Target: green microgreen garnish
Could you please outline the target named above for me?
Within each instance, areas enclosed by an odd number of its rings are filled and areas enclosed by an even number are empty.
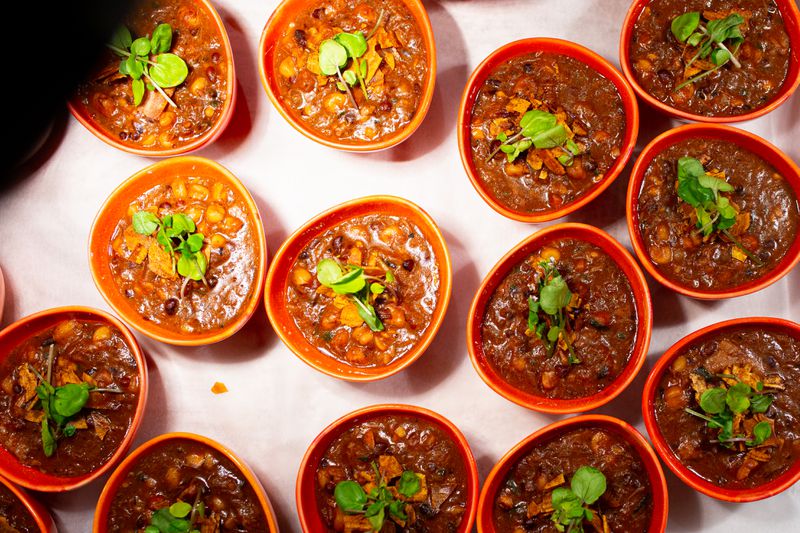
[[[343,266],[333,259],[323,259],[317,265],[317,279],[322,285],[332,289],[335,293],[349,296],[356,307],[361,318],[372,331],[384,331],[384,326],[369,299],[384,292],[386,283],[394,281],[394,276],[390,271],[386,271],[383,279],[366,275],[361,267],[350,265]]]
[[[553,354],[560,338],[563,340],[569,352],[568,360],[571,365],[581,363],[575,353],[566,330],[567,326],[567,314],[566,309],[572,299],[573,294],[569,289],[565,281],[553,263],[543,260],[539,265],[543,272],[538,282],[538,295],[528,297],[528,332],[533,333],[546,344],[549,356]]]
[[[583,520],[592,521],[594,517],[593,511],[586,507],[593,504],[605,493],[607,486],[605,475],[594,467],[584,466],[578,469],[573,476],[570,483],[570,488],[562,487],[556,488],[551,495],[552,506],[554,510],[551,519],[559,531],[570,533],[583,533]]]
[[[150,519],[150,523],[144,528],[144,533],[200,533],[198,529],[192,527],[196,516],[204,516],[204,504],[198,500],[193,505],[179,500],[168,507],[161,508],[154,512]]]
[[[368,494],[356,481],[346,480],[338,483],[334,490],[334,498],[338,507],[347,514],[364,514],[375,532],[381,530],[388,515],[403,521],[408,519],[405,509],[405,501],[394,497],[386,479],[380,473],[377,466],[373,461],[372,466],[376,481],[375,486]],[[412,471],[407,470],[402,472],[394,487],[398,494],[406,498],[411,498],[421,490],[422,486],[419,476]]]
[[[735,68],[741,68],[741,64],[735,55],[744,40],[740,27],[745,21],[741,15],[733,13],[722,19],[708,21],[705,26],[701,22],[701,14],[697,12],[688,12],[673,19],[670,30],[678,41],[692,47],[697,47],[697,53],[686,63],[686,68],[690,67],[696,60],[710,58],[715,67],[685,81],[676,87],[676,91],[709,75],[729,62],[733,64]]]
[[[729,239],[751,260],[759,266],[763,265],[762,261],[749,250],[734,236],[727,230],[735,224],[738,213],[737,209],[731,204],[728,198],[719,193],[734,191],[734,187],[726,181],[707,174],[701,162],[697,159],[690,157],[683,157],[678,160],[678,188],[677,193],[681,200],[694,207],[697,218],[696,227],[706,238],[716,231],[722,233]]]
[[[513,162],[520,154],[533,146],[538,149],[560,148],[564,153],[558,157],[559,162],[567,166],[572,164],[574,157],[582,153],[580,147],[570,139],[564,125],[558,123],[556,115],[540,110],[532,110],[525,113],[520,120],[520,131],[510,137],[502,131],[495,139],[502,143],[487,157],[487,161],[492,159],[499,151],[505,152],[508,162]]]
[[[184,278],[179,297],[183,298],[186,286],[190,280],[201,281],[206,284],[205,274],[208,266],[208,261],[202,250],[205,238],[202,233],[195,233],[196,227],[194,221],[187,215],[180,213],[165,215],[162,219],[150,211],[139,211],[132,216],[132,224],[135,231],[139,234],[149,236],[155,233],[156,239],[165,251],[169,253],[172,259],[172,269]]]
[[[733,424],[736,415],[758,414],[766,412],[774,400],[772,395],[762,393],[763,383],[759,382],[755,389],[730,374],[711,376],[720,379],[737,379],[734,385],[727,387],[721,386],[707,389],[701,394],[699,403],[703,413],[687,407],[684,411],[694,416],[705,420],[709,428],[718,429],[717,439],[710,441],[729,448],[735,443],[741,442],[748,446],[758,446],[771,436],[772,431],[769,422],[762,420],[753,427],[751,437],[741,434],[734,434]]]
[[[188,75],[188,68],[184,60],[175,54],[168,52],[172,45],[172,27],[168,24],[159,24],[150,37],[140,37],[134,40],[129,29],[123,25],[116,29],[107,46],[122,58],[119,68],[120,73],[132,79],[132,90],[134,98],[134,105],[138,106],[142,101],[146,90],[157,90],[166,101],[173,107],[178,107],[175,103],[166,93],[163,89],[181,85]]]
[[[46,364],[46,369],[44,375],[32,366],[28,365],[30,369],[40,381],[35,390],[44,415],[41,421],[41,437],[43,449],[45,456],[50,457],[56,452],[57,442],[61,437],[72,437],[77,431],[76,427],[70,423],[80,412],[85,406],[89,399],[89,391],[118,393],[122,391],[114,388],[97,388],[85,382],[77,383],[70,383],[56,387],[52,385],[52,371],[56,353],[56,344],[50,344]]]

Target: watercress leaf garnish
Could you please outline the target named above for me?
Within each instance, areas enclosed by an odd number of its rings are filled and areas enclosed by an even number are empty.
[[[338,42],[332,39],[329,39],[322,42],[319,49],[319,63],[320,71],[325,75],[335,75],[342,68],[346,65],[348,57],[347,49]]]
[[[52,404],[52,408],[60,415],[66,418],[73,416],[79,412],[85,405],[89,398],[89,385],[85,383],[76,384],[70,383],[56,388]]]
[[[378,283],[371,283],[370,286],[370,292],[373,294],[381,294],[385,291],[385,287],[382,285]]]
[[[734,191],[733,185],[723,180],[707,174],[704,171],[703,174],[697,177],[700,186],[710,189],[715,193],[720,192],[730,192]],[[726,197],[724,200],[727,205],[728,201]]]
[[[731,57],[731,53],[727,50],[720,49],[716,49],[712,51],[710,56],[712,61],[715,65],[722,65],[728,61],[729,61]]]
[[[750,407],[750,402],[749,397],[752,391],[751,387],[745,383],[739,382],[727,390],[726,403],[733,413],[736,414],[742,413]]]
[[[349,70],[347,70],[342,73],[344,79],[349,85],[353,86],[357,84],[358,83],[358,79],[356,75],[353,71]]]
[[[406,470],[402,473],[397,485],[397,489],[400,494],[406,497],[412,497],[420,491],[421,487],[421,483],[419,477],[415,472]]]
[[[51,457],[55,453],[56,447],[56,441],[49,426],[49,424],[46,415],[41,422],[41,436],[43,448],[44,453],[46,457]]]
[[[148,211],[139,211],[132,216],[132,224],[135,231],[142,235],[150,235],[160,227],[161,223],[158,217],[154,214]]]
[[[680,42],[684,42],[693,34],[700,24],[700,12],[688,12],[673,19],[671,26],[671,30],[673,34]]]
[[[567,132],[563,125],[558,124],[538,133],[532,137],[532,141],[536,148],[543,149],[553,148],[563,145],[567,139]]]
[[[140,37],[133,41],[130,48],[132,54],[138,56],[145,57],[149,56],[151,48],[151,44],[149,39],[144,37]]]
[[[354,294],[360,291],[365,287],[366,283],[363,273],[363,269],[359,268],[354,268],[343,275],[337,280],[333,282],[330,286],[337,294]]]
[[[771,395],[763,394],[758,394],[751,397],[750,402],[750,410],[755,413],[762,413],[766,412],[769,408],[773,401],[773,397]]]
[[[174,87],[182,83],[186,78],[188,74],[188,68],[183,59],[172,53],[163,53],[153,57],[151,62],[155,63],[150,67],[149,72],[150,78],[157,84],[163,88],[167,88]]]
[[[132,79],[132,92],[134,99],[134,105],[137,106],[142,102],[144,96],[145,90],[145,85],[141,78],[137,79]]]
[[[191,233],[195,231],[195,224],[192,218],[182,213],[176,213],[172,215],[171,227],[176,233],[176,235],[182,233]]]
[[[126,61],[126,70],[128,75],[134,80],[140,79],[144,71],[144,68],[141,62],[134,55],[130,55]]]
[[[557,326],[552,326],[548,331],[547,336],[547,340],[551,343],[553,343],[557,341],[561,332],[561,328]]]
[[[63,435],[67,437],[72,437],[76,433],[77,429],[74,425],[70,424],[67,424],[63,429]]]
[[[727,391],[722,388],[719,387],[715,388],[710,388],[703,392],[700,398],[700,406],[706,413],[713,414],[721,413],[726,408],[726,399]]]
[[[178,501],[169,507],[169,511],[172,516],[176,518],[183,518],[187,516],[192,510],[192,506],[188,503],[182,501]]]
[[[367,41],[363,33],[359,32],[351,33],[344,33],[344,32],[336,35],[333,39],[345,49],[349,58],[359,58],[366,53],[368,47],[367,45]]]
[[[129,49],[133,41],[130,30],[126,26],[122,25],[117,27],[111,37],[110,44],[116,48],[125,51]],[[116,54],[122,56],[124,55],[115,49]]]
[[[761,444],[771,436],[772,431],[769,422],[765,421],[761,421],[756,424],[753,428],[753,440],[747,443],[747,444],[751,446],[755,446]]]
[[[188,247],[190,252],[193,253],[200,251],[202,249],[204,242],[204,235],[200,233],[196,233],[189,235],[185,242]]]
[[[335,487],[334,492],[334,498],[339,508],[346,512],[355,512],[362,511],[367,502],[367,496],[362,487],[354,481],[350,480],[339,482]]]
[[[379,531],[382,529],[385,519],[385,508],[387,504],[383,501],[378,501],[368,506],[365,516],[375,532]]]
[[[560,275],[555,277],[541,289],[539,297],[539,303],[543,311],[550,315],[554,315],[558,313],[560,309],[566,306],[570,301],[572,294],[569,290],[566,283]]]
[[[407,515],[404,510],[406,503],[400,500],[395,500],[390,503],[388,507],[390,515],[391,515],[403,521],[407,520]]]
[[[342,269],[336,261],[331,259],[322,259],[317,265],[317,278],[320,283],[325,286],[329,286],[341,278],[343,274]]]
[[[152,52],[156,54],[168,52],[171,47],[173,34],[171,24],[162,23],[156,27],[150,39]]]
[[[368,303],[363,302],[360,298],[354,297],[353,300],[360,316],[372,331],[384,331],[384,326],[377,315],[373,306]]]
[[[576,471],[571,480],[571,488],[575,495],[583,500],[586,504],[591,505],[606,491],[606,478],[598,469],[588,466],[583,466]]]
[[[532,110],[526,112],[520,120],[520,127],[522,130],[522,134],[526,137],[532,137],[537,134],[553,127],[557,124],[557,117],[553,114],[540,110]]]

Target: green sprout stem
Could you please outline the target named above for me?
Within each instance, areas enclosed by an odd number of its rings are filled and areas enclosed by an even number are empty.
[[[713,427],[716,427],[722,429],[723,426],[716,421],[709,417],[690,408],[687,407],[683,409],[687,413],[702,419],[706,421],[710,424],[713,424]]]
[[[721,232],[727,237],[751,260],[759,267],[764,265],[763,261],[762,261],[749,250],[736,238],[726,229]]]
[[[377,20],[375,25],[369,33],[367,34],[366,39],[368,40],[376,33],[382,22],[385,13],[384,9],[381,9]]]
[[[523,136],[523,132],[521,131],[509,138],[505,141],[498,145],[496,149],[490,153],[486,160],[487,162],[491,160],[500,150],[502,146],[511,144],[519,139]]]
[[[161,95],[171,106],[177,108],[177,104],[168,96],[161,86],[157,83],[145,72],[141,73],[148,81]],[[132,54],[128,52],[110,44],[105,44],[108,48],[120,54],[130,57]],[[153,66],[157,66],[158,64],[148,59],[142,59],[147,63]]]
[[[350,89],[348,83],[344,79],[340,69],[337,65],[336,72],[338,77],[347,94],[350,101],[357,111],[359,107]]]

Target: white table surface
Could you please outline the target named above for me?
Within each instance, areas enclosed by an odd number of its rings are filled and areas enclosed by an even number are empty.
[[[346,154],[321,147],[297,133],[274,111],[261,86],[257,69],[257,45],[261,30],[277,1],[219,0],[217,4],[232,40],[240,91],[233,123],[216,143],[198,153],[223,163],[247,185],[258,202],[272,251],[300,224],[330,206],[366,194],[388,193],[406,197],[424,207],[441,226],[454,260],[453,297],[443,326],[428,352],[405,372],[375,384],[350,384],[321,375],[297,359],[273,333],[262,307],[242,332],[217,345],[203,348],[175,348],[138,336],[149,357],[150,395],[144,421],[134,445],[168,431],[191,431],[214,438],[231,447],[253,467],[270,495],[283,531],[299,531],[294,498],[296,470],[309,442],[330,422],[355,408],[383,402],[404,402],[431,408],[451,419],[468,437],[483,479],[497,459],[522,438],[556,418],[516,406],[490,390],[474,372],[467,355],[464,330],[470,303],[482,277],[507,250],[540,227],[511,221],[493,212],[471,187],[461,165],[456,144],[456,110],[468,75],[487,54],[506,42],[532,36],[562,37],[586,45],[617,65],[619,32],[629,0],[453,0],[427,3],[438,45],[438,79],[431,109],[418,132],[398,148],[372,155]],[[3,325],[41,309],[74,303],[108,309],[91,280],[87,258],[87,234],[98,207],[119,182],[153,161],[114,150],[102,143],[65,113],[56,119],[53,134],[29,178],[0,193],[0,265],[5,275],[7,293]],[[672,294],[650,280],[655,310],[654,330],[648,362],[630,388],[599,412],[619,416],[644,431],[639,407],[643,382],[650,367],[669,345],[690,331],[727,318],[761,315],[800,319],[800,268],[786,278],[758,294],[720,303],[703,303]],[[722,503],[694,492],[667,471],[670,500],[669,531],[742,532],[796,530],[800,517],[800,484],[767,501],[738,505]],[[69,494],[40,496],[53,510],[61,532],[87,532],[104,478]],[[742,126],[767,138],[797,160],[800,156],[800,96],[796,95],[773,114]],[[567,218],[603,227],[630,248],[623,211],[627,171],[590,206]],[[643,106],[639,148],[672,123]],[[224,382],[231,392],[214,396],[209,389],[216,380]]]

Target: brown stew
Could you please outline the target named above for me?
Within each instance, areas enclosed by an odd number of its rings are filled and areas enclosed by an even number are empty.
[[[383,415],[355,424],[330,444],[317,468],[316,496],[319,512],[329,531],[373,531],[363,514],[347,514],[337,507],[334,497],[334,489],[338,483],[351,479],[368,490],[384,481],[392,490],[397,486],[398,480],[405,471],[414,472],[420,481],[419,490],[409,498],[401,497],[407,521],[395,520],[388,516],[383,531],[426,532],[433,533],[456,532],[466,512],[468,474],[458,446],[445,431],[433,423],[410,415]]]
[[[481,328],[482,348],[487,360],[495,371],[512,386],[531,394],[551,398],[572,399],[591,395],[608,386],[621,374],[632,354],[637,334],[637,308],[630,282],[615,261],[598,247],[584,241],[573,239],[562,239],[551,243],[532,254],[512,269],[499,285],[487,304]],[[541,311],[535,312],[537,323],[531,327],[532,303],[542,303],[542,283],[558,284],[555,273],[566,283],[569,301],[560,311],[564,318],[564,329],[553,342],[547,338],[550,329],[558,325],[559,317]]]
[[[790,184],[768,163],[756,155],[728,141],[695,138],[679,142],[657,155],[646,170],[637,202],[638,224],[645,250],[653,263],[664,276],[681,285],[699,290],[722,290],[731,289],[761,278],[781,262],[797,237],[800,215],[797,199]],[[730,183],[735,190],[723,194],[738,211],[735,224],[724,232],[716,231],[706,236],[697,227],[698,218],[695,209],[677,195],[677,161],[683,157],[697,158],[709,174]],[[741,246],[734,243],[735,238]]]
[[[633,446],[614,432],[598,427],[588,427],[569,431],[547,442],[533,447],[529,453],[512,467],[494,500],[493,523],[498,533],[557,532],[556,527],[551,518],[553,511],[551,493],[558,487],[567,487],[577,469],[587,466],[597,468],[606,477],[606,490],[598,501],[588,507],[593,511],[593,521],[585,521],[587,531],[622,533],[645,533],[649,530],[653,509],[652,489],[645,466]]]
[[[138,404],[140,389],[139,370],[131,348],[117,328],[102,321],[67,320],[32,336],[13,350],[0,364],[0,444],[23,464],[50,475],[71,477],[89,474],[107,462],[117,450],[128,432]],[[80,409],[61,423],[47,415],[38,389],[50,375],[49,384],[56,389],[81,387],[87,390],[88,398]],[[54,440],[49,454],[42,434],[45,422]],[[58,411],[52,405],[50,411]]]
[[[202,532],[269,532],[263,509],[254,488],[235,464],[219,452],[207,445],[189,439],[171,439],[159,444],[136,461],[115,493],[109,511],[106,526],[109,532],[143,531],[153,519],[177,502],[186,502],[192,509],[185,519],[191,518],[191,527]]]
[[[679,110],[709,117],[742,115],[761,108],[771,100],[781,88],[788,73],[791,55],[790,40],[781,14],[774,0],[652,0],[642,11],[634,26],[630,46],[630,61],[637,81],[645,91],[658,100]],[[746,22],[739,28],[744,40],[734,54],[741,66],[737,68],[731,60],[719,67],[709,58],[692,61],[699,48],[679,42],[670,30],[672,21],[679,16],[692,11],[701,12],[703,22],[722,19],[733,13],[739,14]],[[698,76],[704,76],[681,87],[687,81]]]
[[[419,227],[406,218],[386,215],[367,215],[346,221],[314,238],[300,254],[291,271],[286,294],[287,308],[304,337],[321,351],[342,362],[359,367],[386,366],[414,348],[428,329],[439,299],[440,277],[437,260],[432,247]],[[363,319],[353,295],[339,294],[319,282],[317,267],[323,259],[332,259],[349,268],[357,267],[384,289],[381,293],[368,292],[368,303],[373,307],[382,329],[377,331]]]
[[[355,142],[376,141],[394,134],[409,124],[418,110],[427,73],[427,51],[418,24],[402,0],[320,0],[298,14],[284,31],[276,46],[273,67],[281,98],[292,111],[318,135],[335,140]],[[326,76],[320,66],[320,46],[341,32],[360,33],[366,38],[366,51],[356,58],[350,58],[340,70],[343,74],[341,81],[335,72]],[[353,83],[343,81],[351,75]]]
[[[0,532],[7,533],[40,533],[40,529],[35,520],[23,502],[9,489],[4,485],[0,483]]]
[[[748,327],[742,327],[713,335],[695,342],[678,355],[662,376],[654,397],[654,410],[659,429],[670,448],[684,466],[711,483],[727,489],[746,489],[760,486],[777,478],[800,460],[800,403],[795,385],[800,379],[800,339],[782,333]],[[727,390],[743,382],[750,390],[749,408],[734,417],[731,429],[732,440],[726,442],[718,427],[710,427],[705,420],[687,411],[713,416],[705,412],[700,401],[703,393],[714,388]],[[771,429],[766,439],[759,443],[755,441],[756,425],[762,421]],[[758,409],[756,397],[769,397],[763,405],[769,404],[766,410]]]
[[[526,213],[536,213],[556,210],[581,198],[601,180],[620,155],[626,127],[626,119],[620,95],[613,83],[584,63],[568,56],[541,52],[514,57],[494,69],[481,88],[471,112],[470,135],[471,157],[480,180],[495,200],[508,209]],[[542,111],[554,115],[569,141],[559,143],[558,147],[542,148],[542,141],[527,148],[511,162],[507,154],[499,150],[501,142],[498,137],[512,139],[521,131],[521,122],[528,111]]]
[[[188,65],[188,76],[177,87],[163,89],[176,106],[171,105],[157,90],[146,90],[140,105],[135,105],[131,77],[119,73],[120,57],[110,50],[92,78],[78,88],[77,100],[88,112],[90,117],[115,140],[131,148],[161,150],[179,148],[205,135],[220,120],[230,88],[227,84],[228,69],[233,67],[225,51],[224,39],[212,15],[201,2],[194,0],[145,0],[138,3],[125,22],[134,39],[151,35],[159,24],[168,23],[173,30],[172,45],[169,52],[178,55]]]
[[[142,194],[130,203],[126,217],[118,222],[108,249],[110,268],[117,288],[128,300],[132,308],[147,321],[173,332],[189,334],[207,333],[222,329],[239,317],[255,294],[258,255],[257,226],[246,202],[237,191],[222,180],[199,175],[180,175],[169,183],[157,185]],[[196,227],[192,233],[199,233],[203,238],[200,253],[204,255],[207,265],[204,276],[196,280],[183,275],[179,262],[183,254],[177,250],[172,255],[159,239],[157,230],[145,235],[137,231],[133,219],[141,211],[152,213],[164,221],[165,217],[181,214],[189,217]],[[175,238],[171,244],[177,248],[181,242]]]

